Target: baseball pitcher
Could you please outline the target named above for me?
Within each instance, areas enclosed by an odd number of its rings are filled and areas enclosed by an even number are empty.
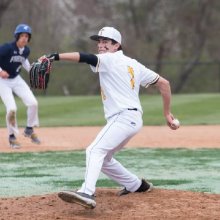
[[[46,56],[52,60],[67,60],[82,63],[86,63],[90,65],[92,71],[99,74],[101,93],[105,116],[107,123],[94,140],[86,150],[86,169],[84,182],[79,190],[75,191],[62,191],[57,195],[63,200],[72,203],[76,203],[88,208],[95,208],[96,204],[94,194],[97,180],[101,171],[124,188],[117,194],[120,196],[130,193],[143,192],[148,192],[152,190],[153,184],[144,179],[140,179],[128,170],[118,161],[113,157],[114,153],[122,149],[125,145],[141,128],[143,124],[142,117],[143,112],[139,98],[139,92],[140,86],[147,87],[153,85],[160,91],[163,101],[163,113],[169,127],[174,130],[178,128],[172,124],[174,117],[170,111],[171,95],[170,85],[168,81],[143,65],[136,60],[124,55],[121,44],[122,44],[121,35],[119,31],[112,27],[104,27],[97,34],[90,37],[93,40],[97,42],[98,54],[92,54],[79,52],[61,53],[56,53]]]

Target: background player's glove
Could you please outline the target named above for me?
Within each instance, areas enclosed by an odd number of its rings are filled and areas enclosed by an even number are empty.
[[[31,68],[29,72],[30,82],[30,87],[34,89],[42,89],[42,90],[46,89],[49,81],[49,77],[51,70],[51,61],[49,58],[45,57],[40,60],[36,62],[34,62],[31,66]]]

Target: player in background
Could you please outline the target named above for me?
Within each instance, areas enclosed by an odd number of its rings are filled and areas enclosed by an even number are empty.
[[[38,103],[32,92],[27,84],[20,75],[20,72],[22,65],[28,73],[30,69],[30,63],[28,59],[29,53],[30,55],[30,50],[27,45],[31,38],[32,32],[31,27],[25,24],[19,24],[16,28],[14,32],[15,41],[8,43],[6,43],[0,46],[0,95],[3,102],[6,108],[6,123],[8,131],[9,137],[9,143],[11,147],[15,149],[20,148],[20,143],[17,141],[16,136],[18,133],[18,127],[16,117],[17,105],[16,107],[15,99],[13,93],[17,95],[23,102],[27,107],[27,125],[24,131],[24,135],[32,140],[35,144],[40,144],[40,141],[34,131],[33,127],[39,126],[38,111]]]
[[[76,191],[61,191],[58,195],[61,199],[65,201],[79,204],[88,208],[95,208],[96,204],[94,195],[97,181],[101,171],[124,188],[118,194],[119,196],[134,192],[146,192],[152,190],[153,184],[144,179],[140,179],[135,175],[126,169],[120,162],[113,158],[114,153],[122,149],[125,145],[141,128],[143,124],[142,117],[143,112],[139,98],[139,92],[140,86],[146,87],[153,85],[160,91],[163,101],[163,113],[168,126],[174,130],[178,128],[172,124],[174,117],[170,111],[171,97],[171,91],[169,82],[161,76],[147,68],[137,61],[123,54],[121,43],[121,35],[119,31],[112,27],[104,27],[97,34],[90,37],[93,40],[97,41],[98,55],[85,53],[77,52],[51,54],[47,56],[53,60],[66,60],[85,63],[89,64],[92,71],[99,74],[101,90],[102,100],[104,107],[104,111],[107,122],[105,126],[99,133],[95,139],[86,150],[86,166],[85,179],[80,189]]]

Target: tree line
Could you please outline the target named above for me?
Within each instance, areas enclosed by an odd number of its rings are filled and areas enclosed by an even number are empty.
[[[196,69],[201,62],[212,62],[217,65],[220,59],[219,33],[220,31],[220,2],[217,0],[118,0],[111,1],[107,0],[46,0],[1,0],[0,5],[0,44],[13,39],[13,31],[18,23],[27,23],[33,28],[33,36],[30,45],[32,53],[30,59],[33,61],[41,55],[56,51],[60,52],[69,51],[79,51],[96,52],[95,44],[88,39],[90,35],[96,33],[102,26],[113,26],[120,30],[122,34],[123,40],[122,44],[124,52],[129,56],[133,57],[160,74],[165,74],[172,79],[172,88],[175,93],[183,92],[186,86],[198,71],[205,75],[210,74],[207,68],[202,68]],[[57,70],[53,69],[55,73],[53,77],[54,82],[63,92],[67,87],[70,93],[94,94],[98,92],[99,88],[98,80],[89,74],[89,69],[82,66],[71,66],[67,65],[59,67],[64,81],[57,80],[61,78]],[[182,63],[174,68],[167,68],[167,62],[180,62]],[[212,71],[216,71],[213,80],[217,79],[219,75],[218,68],[213,67]],[[52,84],[51,93],[55,93],[56,90]],[[205,84],[201,82],[198,86],[202,87]],[[194,80],[200,80],[199,77]]]

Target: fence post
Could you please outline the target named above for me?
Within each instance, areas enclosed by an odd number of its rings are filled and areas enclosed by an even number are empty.
[[[220,62],[218,62],[218,69],[219,81],[219,88],[218,89],[220,93]]]

